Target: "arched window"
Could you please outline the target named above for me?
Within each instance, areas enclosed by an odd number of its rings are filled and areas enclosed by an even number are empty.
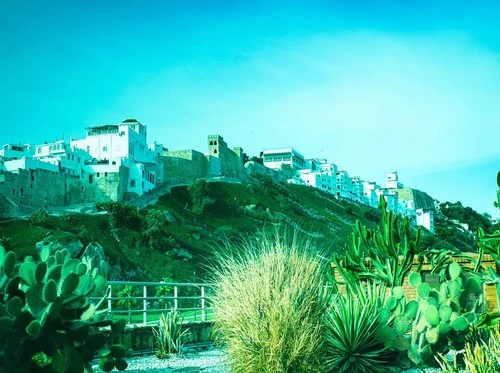
[[[217,149],[214,149],[214,154],[217,154]]]
[[[213,144],[214,146],[213,141],[210,141],[209,145],[212,146]]]
[[[217,141],[214,141],[213,145],[217,145]]]

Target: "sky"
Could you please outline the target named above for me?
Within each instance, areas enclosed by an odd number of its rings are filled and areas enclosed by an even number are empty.
[[[492,203],[496,196],[496,174],[500,169],[500,35],[498,31],[499,1],[337,1],[330,1],[134,0],[0,0],[0,113],[2,117],[0,143],[32,143],[85,137],[84,127],[117,123],[133,117],[148,126],[148,142],[156,141],[171,150],[194,149],[205,152],[207,134],[221,134],[230,147],[241,146],[250,157],[264,149],[292,146],[308,158],[324,158],[353,175],[384,185],[387,172],[398,171],[401,183],[421,189],[441,201],[460,201],[482,213],[500,217]]]

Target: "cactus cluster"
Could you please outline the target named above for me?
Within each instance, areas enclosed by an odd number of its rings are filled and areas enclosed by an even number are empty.
[[[382,215],[380,226],[376,229],[370,229],[357,220],[350,238],[350,245],[340,253],[333,254],[332,261],[335,267],[348,285],[362,281],[381,281],[391,288],[403,285],[404,280],[412,268],[414,257],[418,254],[420,237],[421,233],[420,228],[412,229],[408,216],[401,220],[398,215],[387,209],[385,198],[380,196],[379,207]]]
[[[390,289],[390,294],[386,297],[384,305],[379,311],[378,320],[382,325],[379,330],[380,340],[384,342],[385,346],[388,348],[404,351],[408,349],[410,342],[406,335],[411,330],[412,324],[417,315],[419,305],[417,301],[413,300],[407,302],[403,287],[399,286]]]
[[[415,271],[409,275],[409,283],[416,288],[418,303],[418,311],[412,327],[411,338],[411,345],[407,355],[418,366],[435,364],[434,357],[438,353],[446,353],[449,349],[459,350],[464,348],[465,338],[469,330],[469,326],[475,321],[475,313],[482,302],[482,279],[474,274],[467,278],[463,272],[460,264],[452,261],[447,268],[447,279],[441,281],[439,289],[434,289],[426,282],[422,281],[421,275]],[[470,298],[471,294],[477,295],[477,299],[471,303]]]
[[[99,268],[92,268],[84,261],[72,258],[66,249],[52,253],[48,247],[43,249],[40,255],[42,260],[38,262],[31,256],[26,257],[22,263],[17,261],[17,255],[11,251],[7,252],[0,245],[0,371],[11,372],[24,372],[41,370],[61,373],[92,371],[90,362],[99,354],[99,367],[105,371],[126,369],[127,364],[124,358],[133,352],[120,345],[113,345],[112,340],[125,329],[125,319],[114,323],[109,316],[106,309],[100,310],[100,306],[106,295],[96,305],[88,297],[105,294],[107,265],[102,261]]]

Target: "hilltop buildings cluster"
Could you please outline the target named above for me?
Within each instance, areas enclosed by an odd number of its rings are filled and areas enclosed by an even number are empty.
[[[115,200],[122,201],[142,195],[162,186],[188,183],[195,178],[248,180],[253,173],[267,173],[277,180],[314,187],[341,198],[377,207],[380,194],[384,196],[390,209],[402,215],[412,217],[418,224],[433,230],[434,200],[425,193],[411,188],[406,188],[399,182],[397,172],[389,173],[384,187],[370,181],[364,181],[359,177],[350,175],[325,159],[307,158],[294,148],[266,149],[261,152],[260,159],[249,161],[240,146],[230,149],[222,137],[218,135],[208,135],[207,140],[207,150],[203,153],[192,149],[171,151],[156,142],[152,144],[147,144],[147,126],[134,119],[127,119],[120,123],[87,127],[85,138],[34,145],[5,144],[0,151],[0,215],[22,212],[30,212],[41,207],[58,207]]]

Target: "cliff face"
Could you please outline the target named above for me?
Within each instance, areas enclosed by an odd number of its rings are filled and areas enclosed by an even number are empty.
[[[429,195],[425,192],[412,188],[397,189],[398,195],[398,199],[406,201],[413,200],[414,202],[415,209],[435,210],[435,206],[434,199]]]

